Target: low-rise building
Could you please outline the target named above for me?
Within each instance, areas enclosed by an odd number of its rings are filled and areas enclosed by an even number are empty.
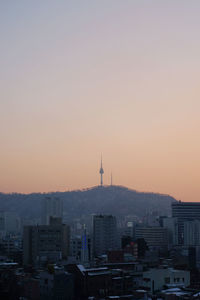
[[[188,271],[182,270],[178,270],[171,268],[159,268],[155,269],[151,269],[143,273],[143,287],[153,294],[158,291],[161,291],[165,286],[172,287],[188,287],[190,284],[190,272]]]
[[[45,271],[40,273],[40,299],[58,300],[62,299],[63,300],[72,300],[74,296],[74,286],[73,275],[67,272],[65,272],[63,267],[53,266],[52,267],[49,271]]]

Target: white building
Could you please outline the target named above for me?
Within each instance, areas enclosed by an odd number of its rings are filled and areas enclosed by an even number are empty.
[[[150,269],[150,270],[143,273],[143,287],[148,289],[152,294],[157,291],[161,291],[165,286],[170,287],[188,287],[190,284],[190,273],[189,271],[181,270],[176,270],[172,268],[162,268],[158,269]]]

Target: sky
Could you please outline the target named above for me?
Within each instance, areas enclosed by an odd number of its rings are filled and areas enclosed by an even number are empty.
[[[170,0],[166,1],[154,0],[57,0],[30,1],[24,0],[1,0],[0,6],[0,192],[17,192],[22,193],[60,191],[79,189],[98,185],[100,181],[99,171],[101,152],[103,157],[104,177],[104,184],[110,184],[110,174],[113,173],[113,184],[126,186],[132,189],[169,194],[182,201],[199,201],[200,189],[199,179],[200,165],[200,84],[200,38],[200,1]]]

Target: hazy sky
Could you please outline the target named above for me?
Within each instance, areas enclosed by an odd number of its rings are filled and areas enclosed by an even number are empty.
[[[170,194],[183,201],[200,201],[200,38],[200,1],[188,0],[70,0],[30,0],[1,0],[0,5],[0,188],[1,192],[42,192],[83,188],[99,184],[100,157],[102,152],[105,175],[104,184],[110,184],[110,173],[113,172],[113,183],[123,185],[142,191],[151,191]]]

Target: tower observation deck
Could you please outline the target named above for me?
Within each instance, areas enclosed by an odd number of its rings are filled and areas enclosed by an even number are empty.
[[[103,186],[103,176],[104,172],[102,162],[102,156],[101,158],[101,164],[99,172],[100,174],[100,185]]]

